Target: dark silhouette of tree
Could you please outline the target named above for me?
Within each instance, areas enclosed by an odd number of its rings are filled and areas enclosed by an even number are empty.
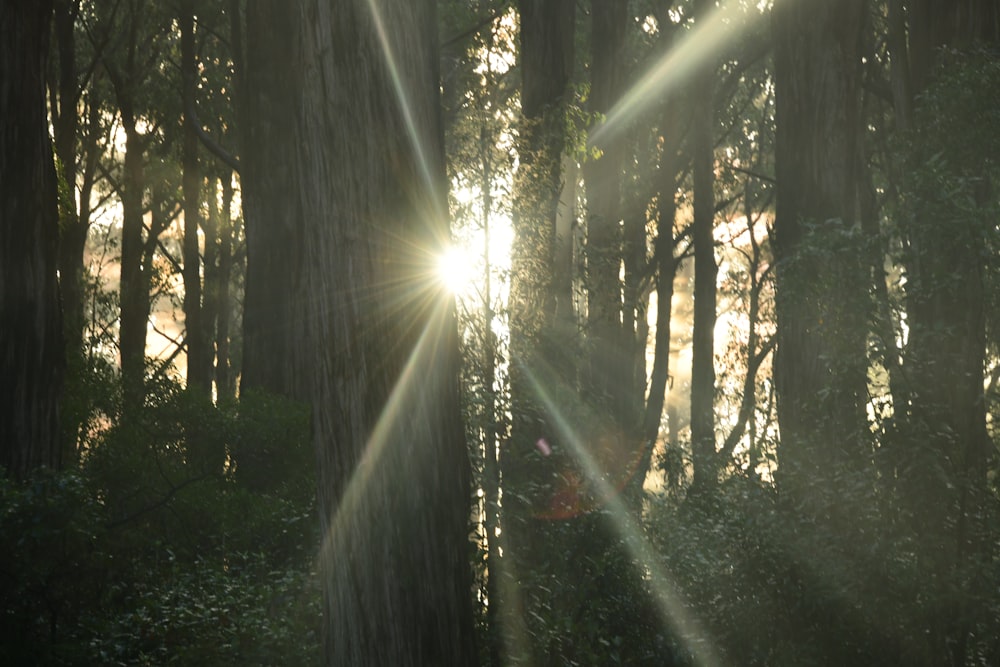
[[[157,173],[156,168],[167,165],[168,142],[172,139],[163,122],[171,113],[167,96],[159,87],[166,80],[158,65],[170,42],[169,23],[157,7],[139,0],[101,8],[88,32],[95,48],[100,47],[101,65],[111,85],[112,96],[125,137],[125,149],[121,164],[104,171],[113,178],[113,187],[120,200],[122,213],[119,340],[124,413],[135,417],[143,403],[145,394],[146,344],[154,269],[151,261],[160,237],[175,215],[174,197],[169,168]],[[143,219],[148,211],[151,215],[148,230]]]
[[[894,463],[910,520],[921,545],[924,571],[936,573],[929,591],[931,600],[918,624],[926,630],[926,645],[905,657],[913,664],[967,665],[970,632],[984,611],[970,602],[975,585],[972,572],[986,555],[987,460],[993,449],[987,430],[987,411],[984,393],[987,352],[986,323],[989,295],[989,230],[995,221],[996,197],[988,157],[996,148],[988,111],[992,103],[968,91],[981,83],[973,68],[995,68],[995,54],[977,53],[984,45],[994,48],[1000,39],[1000,10],[996,3],[955,0],[944,2],[889,3],[889,37],[895,118],[902,132],[900,229],[905,242],[907,343],[903,354],[902,391],[893,397],[899,427]],[[983,90],[991,90],[991,77],[985,76]]]
[[[699,492],[713,487],[718,479],[715,434],[715,357],[714,332],[716,320],[716,281],[718,270],[715,257],[714,126],[715,58],[708,58],[699,68],[692,85],[693,110],[690,143],[693,185],[693,211],[692,234],[694,253],[694,313],[692,341],[691,420],[691,441],[693,472],[692,490]],[[711,7],[709,3],[702,0],[696,3],[697,20],[706,20]]]
[[[202,297],[202,264],[198,236],[199,227],[203,227],[201,219],[202,179],[196,121],[190,117],[190,110],[195,108],[199,74],[194,15],[195,9],[193,0],[184,0],[180,4],[178,20],[181,46],[181,95],[185,115],[182,142],[183,198],[184,228],[183,245],[183,277],[184,289],[185,337],[187,348],[187,376],[188,388],[207,395],[211,387],[212,365],[213,358],[211,344],[212,333],[204,320]],[[211,246],[213,238],[206,245]]]
[[[12,476],[21,477],[39,466],[58,467],[60,459],[58,416],[64,366],[62,324],[57,282],[58,209],[56,177],[45,109],[45,71],[52,13],[52,3],[18,0],[4,3],[0,9],[0,374],[3,378],[0,394],[0,463]]]
[[[615,133],[594,147],[600,154],[587,156],[583,164],[587,201],[586,233],[587,287],[587,367],[585,371],[586,388],[594,404],[604,406],[609,420],[622,435],[632,440],[637,436],[638,414],[643,398],[635,395],[634,330],[625,328],[623,317],[622,282],[619,275],[624,256],[622,190],[625,150],[623,133]],[[590,72],[591,76],[589,107],[592,112],[606,116],[623,93],[626,79],[626,38],[628,23],[628,2],[591,2]]]

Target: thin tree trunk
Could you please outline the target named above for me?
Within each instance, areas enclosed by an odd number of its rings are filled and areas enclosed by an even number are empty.
[[[212,356],[209,352],[210,337],[203,321],[201,262],[198,233],[201,220],[201,177],[198,153],[198,139],[194,122],[189,118],[185,118],[182,149],[184,232],[182,247],[183,251],[183,278],[184,288],[185,338],[187,346],[187,383],[189,388],[201,393],[209,392]],[[181,64],[183,109],[194,109],[197,83],[197,55],[195,51],[194,16],[194,0],[182,0],[178,24],[181,34]]]
[[[231,212],[234,190],[232,181],[233,177],[232,172],[226,172],[220,179],[222,191],[222,200],[220,214],[218,276],[218,310],[216,332],[216,383],[219,401],[227,402],[235,399],[234,383],[232,378],[230,354],[231,338],[231,315],[233,308],[230,290],[233,270],[233,224]]]
[[[145,352],[147,327],[150,307],[148,286],[142,262],[143,252],[143,199],[145,188],[144,161],[145,142],[135,126],[135,121],[126,104],[122,114],[125,123],[126,139],[123,182],[120,194],[123,209],[121,255],[119,347],[126,415],[134,415],[136,410],[143,405]]]
[[[714,116],[713,101],[715,74],[715,64],[711,61],[702,65],[693,88],[693,109],[691,143],[693,187],[693,221],[692,232],[695,268],[691,388],[691,439],[693,474],[692,492],[704,492],[715,486],[718,478],[714,412],[715,374],[714,363],[714,332],[716,317],[717,268],[714,243]],[[701,0],[695,5],[698,18],[704,20],[708,10],[708,2]]]
[[[594,146],[602,152],[599,158],[588,157],[583,166],[587,196],[587,243],[586,247],[588,300],[587,343],[589,362],[586,371],[586,385],[594,405],[605,406],[609,423],[624,437],[626,428],[630,436],[638,430],[638,407],[631,392],[632,368],[631,349],[624,334],[622,323],[622,285],[620,269],[623,258],[621,191],[624,150],[620,136],[615,136]],[[591,3],[591,75],[590,108],[593,112],[606,115],[622,93],[624,80],[624,52],[629,3],[619,0],[598,0]]]
[[[206,341],[206,355],[208,388],[212,387],[214,382],[218,394],[218,385],[216,369],[217,325],[221,304],[222,283],[223,279],[220,262],[220,253],[221,245],[220,230],[224,225],[222,218],[226,213],[220,209],[218,186],[219,178],[212,176],[205,182],[208,186],[208,210],[202,225],[204,237],[204,280],[202,294],[202,328]]]

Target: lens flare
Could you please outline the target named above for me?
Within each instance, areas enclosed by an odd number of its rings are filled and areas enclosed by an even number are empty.
[[[437,280],[454,295],[460,295],[469,291],[475,281],[475,272],[473,263],[468,252],[457,246],[452,245],[447,248],[439,255],[436,268]]]

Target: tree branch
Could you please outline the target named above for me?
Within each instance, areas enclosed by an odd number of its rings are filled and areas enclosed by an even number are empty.
[[[195,109],[193,100],[188,100],[185,106],[185,121],[196,133],[199,139],[208,150],[225,164],[238,173],[241,171],[240,161],[215,141],[203,128]]]

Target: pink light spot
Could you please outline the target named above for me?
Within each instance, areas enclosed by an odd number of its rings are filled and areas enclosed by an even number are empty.
[[[536,443],[536,447],[543,456],[547,457],[552,453],[551,447],[548,443],[545,438],[539,438]]]

